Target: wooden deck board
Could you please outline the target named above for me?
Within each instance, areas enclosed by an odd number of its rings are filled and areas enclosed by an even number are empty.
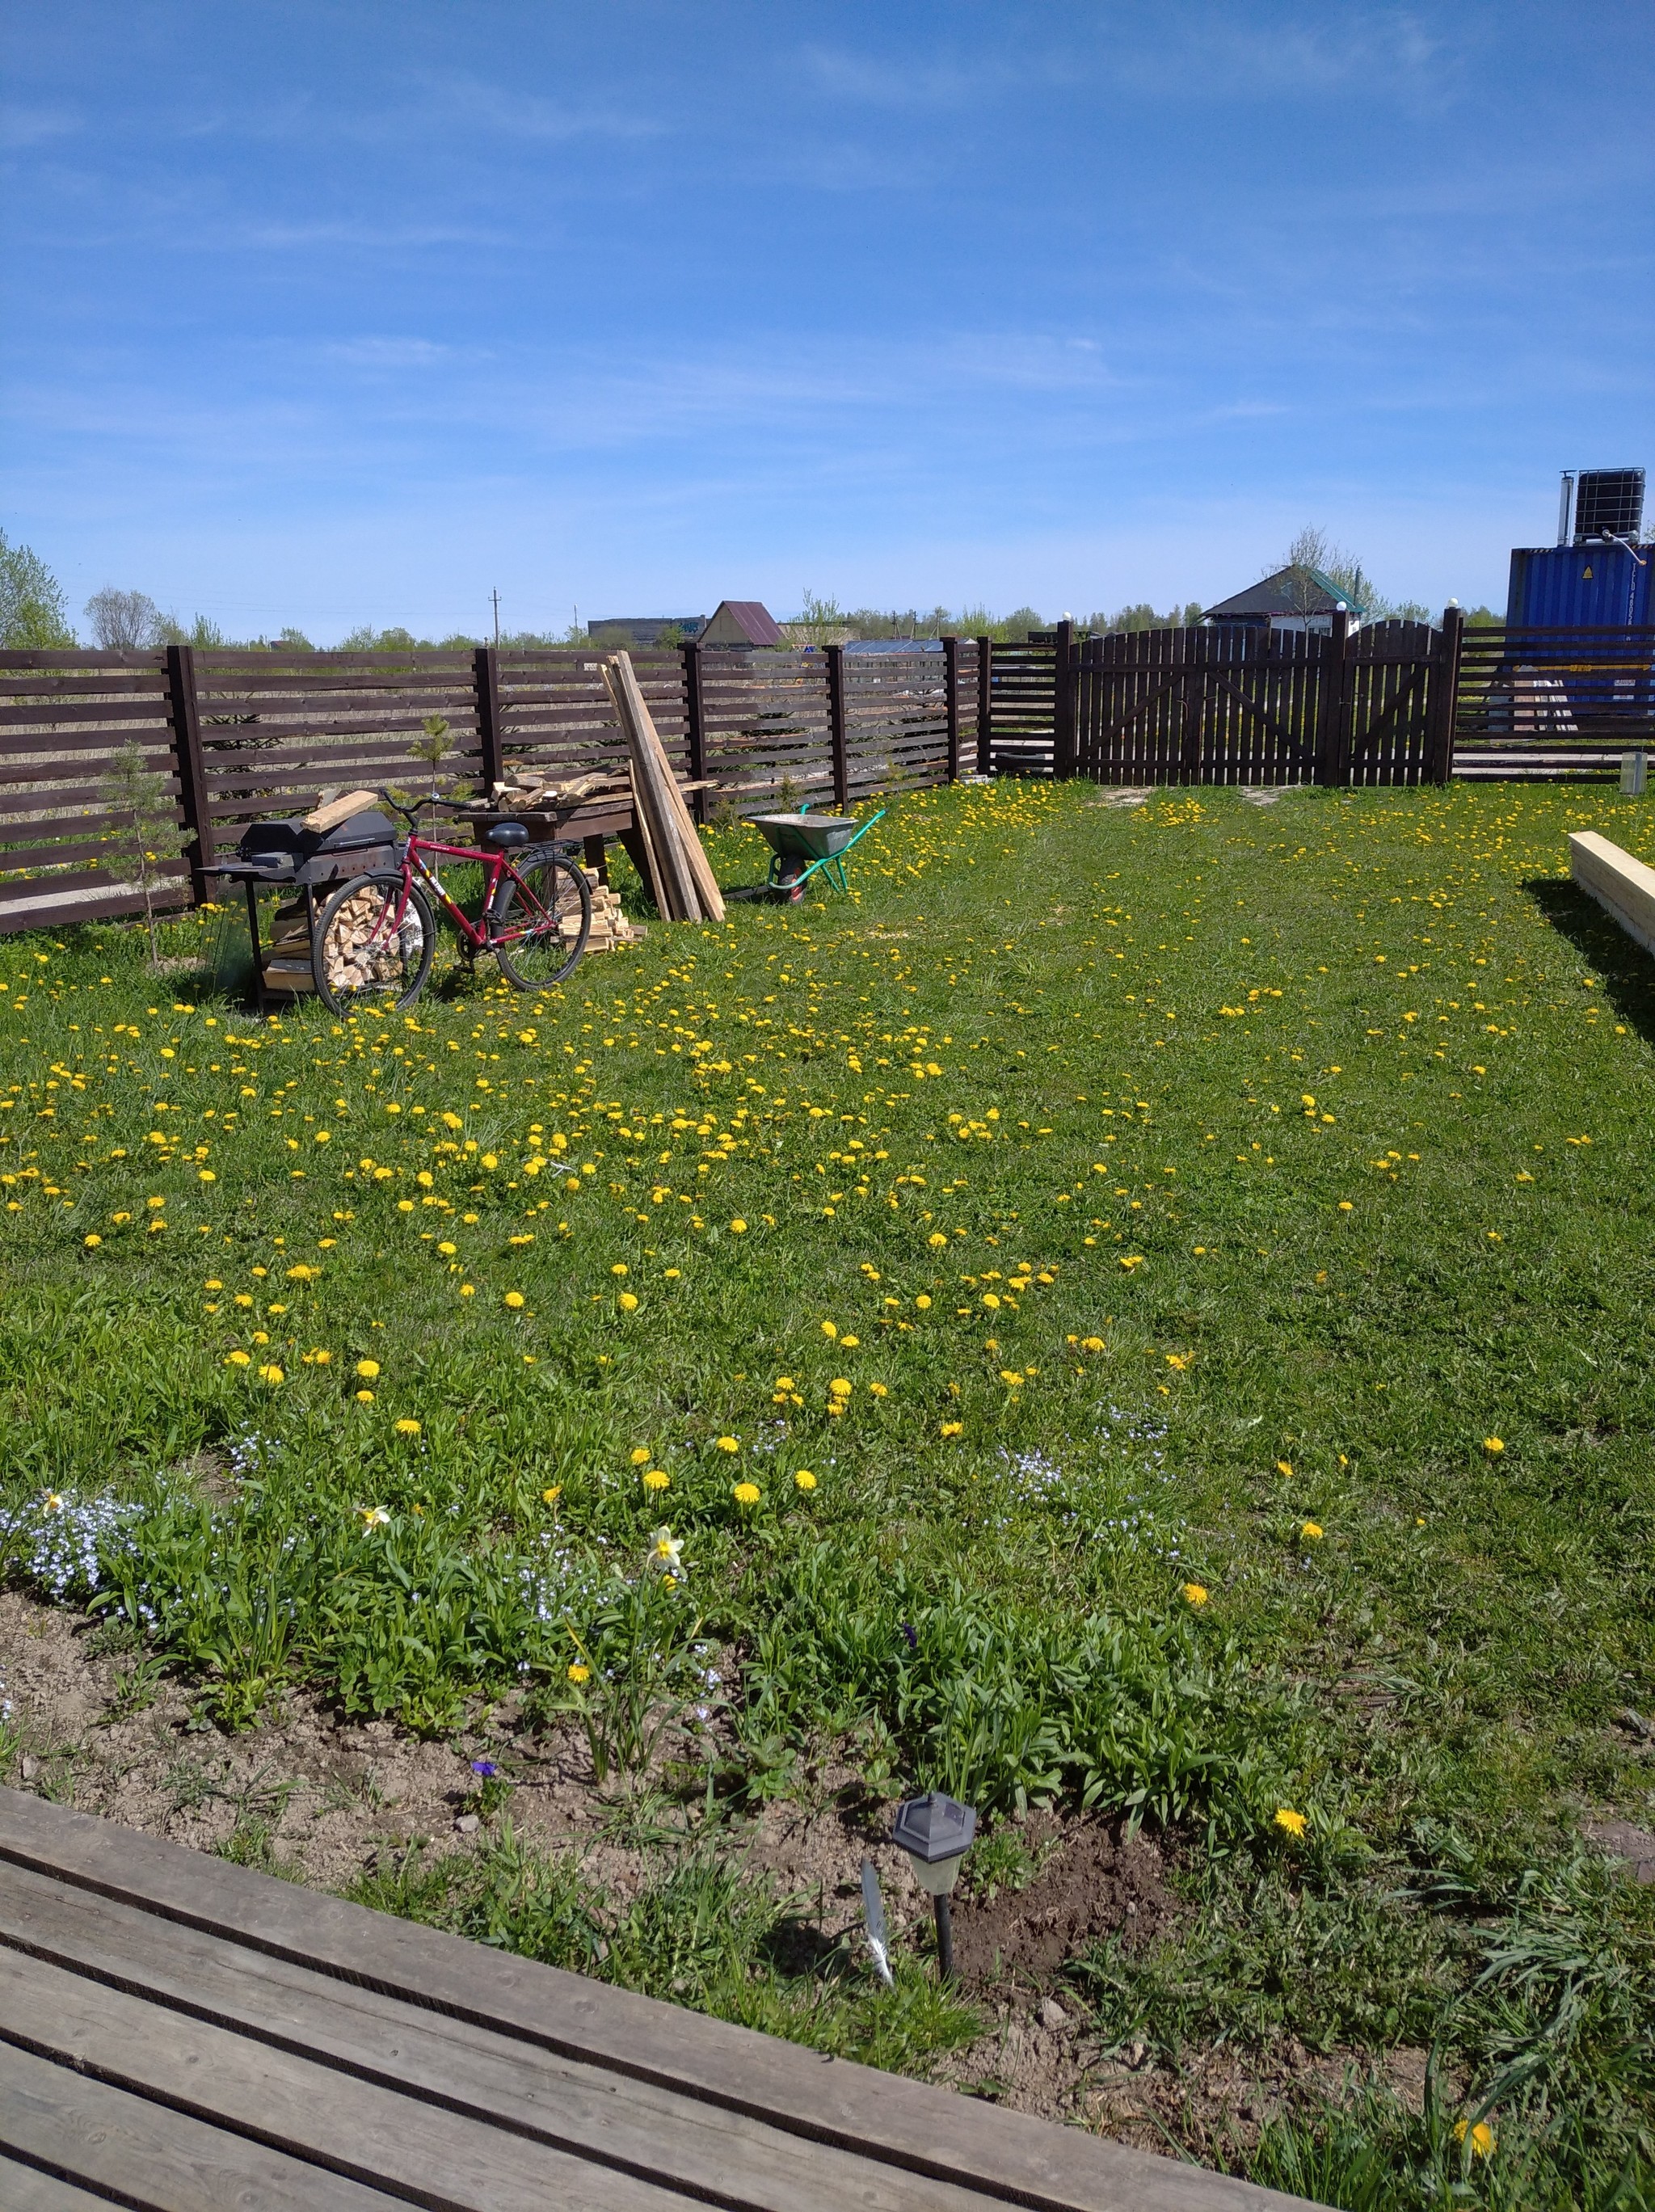
[[[7,1790],[0,1790],[0,2147],[107,2193],[109,2139],[130,2140],[143,2188],[114,2199],[179,2212],[202,2205],[361,2211],[392,2202],[469,2212],[561,2206],[652,2212],[696,2202],[745,2212],[983,2212],[997,2203],[1056,2212],[1282,2212],[1296,2200],[819,2054],[310,1892]],[[71,2159],[45,2158],[52,2098]],[[164,2179],[170,2142],[180,2164],[176,2188]]]

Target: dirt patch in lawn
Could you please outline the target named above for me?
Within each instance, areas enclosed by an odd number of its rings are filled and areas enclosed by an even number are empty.
[[[1142,1835],[1128,1838],[1119,1825],[1087,1819],[1062,1823],[1051,1814],[1035,1814],[1023,1829],[1023,1839],[1040,1869],[1021,1889],[1001,1889],[989,1899],[959,1898],[953,1909],[955,1969],[967,1985],[987,1987],[1009,1980],[1047,1981],[1101,1936],[1118,1934],[1134,1948],[1155,1936],[1175,1911],[1174,1901],[1164,1885],[1161,1849]]]

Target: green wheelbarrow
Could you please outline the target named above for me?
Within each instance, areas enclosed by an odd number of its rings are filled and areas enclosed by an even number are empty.
[[[808,800],[795,812],[749,817],[773,848],[767,887],[794,901],[803,898],[805,882],[819,872],[826,872],[829,881],[842,891],[848,890],[844,866],[845,854],[887,811],[883,808],[861,823],[849,817],[809,815]]]

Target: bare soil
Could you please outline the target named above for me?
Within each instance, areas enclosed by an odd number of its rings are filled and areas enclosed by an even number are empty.
[[[17,1592],[0,1593],[0,1696],[19,1747],[0,1780],[189,1847],[239,1857],[336,1893],[415,1842],[452,1851],[481,1848],[488,1832],[469,1813],[475,1759],[494,1759],[514,1780],[511,1817],[527,1844],[578,1854],[584,1875],[621,1905],[660,1870],[663,1835],[635,1841],[623,1808],[597,1790],[584,1738],[527,1728],[511,1702],[478,1709],[469,1729],[446,1741],[420,1741],[385,1721],[345,1721],[314,1697],[292,1691],[261,1724],[232,1735],[196,1718],[191,1686],[116,1648],[93,1622]],[[1140,2049],[1106,2053],[1061,1969],[1100,1936],[1116,1933],[1134,1947],[1177,1926],[1162,1846],[1101,1820],[1035,1814],[1022,1831],[1038,1870],[1022,1889],[955,1900],[955,1956],[962,1986],[983,2009],[985,2033],[937,2065],[934,2078],[975,2094],[1163,2152],[1173,2141],[1196,2155],[1232,2159],[1274,2112],[1320,2104],[1368,2068],[1346,2054],[1315,2057],[1291,2041],[1262,2057],[1222,2050],[1164,2066]],[[889,1835],[891,1804],[834,1756],[799,1768],[786,1795],[725,1832],[828,1944],[859,1926],[863,1859],[876,1864],[894,1943],[922,1941],[931,1909]],[[1417,2105],[1423,2055],[1401,2051],[1387,2060],[1384,2078]],[[656,1798],[653,1817],[674,1818],[670,1799]]]

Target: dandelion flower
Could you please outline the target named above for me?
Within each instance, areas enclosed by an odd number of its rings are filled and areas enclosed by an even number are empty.
[[[836,1399],[846,1400],[852,1395],[853,1387],[849,1378],[839,1377],[832,1380],[828,1386],[830,1394]]]
[[[354,1395],[357,1402],[366,1405],[374,1402],[375,1395],[373,1390],[365,1388],[359,1390]]]
[[[888,1386],[882,1382],[873,1382],[868,1385],[871,1395],[882,1398],[888,1395]]]
[[[963,1424],[957,1420],[942,1422],[940,1429],[941,1435],[945,1438],[957,1437],[962,1433]]]
[[[1276,1464],[1276,1471],[1284,1477],[1291,1479],[1294,1470],[1291,1464],[1284,1460],[1279,1460]]]
[[[377,1378],[381,1371],[379,1364],[370,1358],[364,1358],[357,1363],[355,1371],[358,1376],[370,1382]]]
[[[419,1420],[408,1417],[398,1418],[394,1425],[396,1432],[400,1435],[412,1437],[419,1435],[421,1430],[421,1425]]]
[[[612,1266],[610,1272],[615,1277],[625,1277],[629,1272],[629,1268],[627,1263],[616,1263]]]
[[[651,1455],[646,1448],[636,1447],[632,1449],[629,1456],[631,1464],[635,1467],[643,1467],[647,1466]]]
[[[555,1504],[562,1493],[562,1486],[555,1486],[543,1490],[543,1501],[549,1504]]]
[[[1497,1436],[1489,1436],[1483,1439],[1483,1450],[1491,1456],[1496,1456],[1504,1452],[1505,1447],[1503,1440]]]
[[[984,1294],[981,1302],[985,1308],[991,1311],[998,1310],[1001,1303],[999,1297],[994,1293],[991,1292]]]
[[[642,1478],[644,1487],[652,1492],[664,1492],[670,1486],[670,1478],[665,1470],[657,1468],[646,1470]]]
[[[83,1241],[87,1248],[94,1249],[100,1245],[102,1240],[100,1235],[94,1233],[87,1236]]]
[[[577,1662],[569,1665],[567,1670],[567,1680],[578,1686],[584,1684],[590,1680],[591,1669],[584,1664]]]
[[[617,1301],[618,1307],[623,1312],[630,1313],[637,1310],[639,1301],[635,1295],[627,1291],[620,1293]]]
[[[745,1220],[737,1217],[730,1222],[730,1230],[732,1234],[739,1235],[746,1233],[748,1224]]]
[[[1274,1814],[1274,1824],[1292,1839],[1298,1840],[1303,1838],[1306,1827],[1306,1815],[1294,1809],[1283,1807],[1277,1808]]]
[[[1195,1583],[1187,1583],[1182,1585],[1181,1594],[1185,1601],[1193,1608],[1199,1608],[1209,1601],[1209,1592],[1205,1587]]]
[[[227,1357],[225,1364],[232,1367],[244,1368],[251,1364],[251,1355],[244,1350],[238,1349],[230,1352]]]
[[[929,1310],[932,1304],[931,1295],[920,1292],[916,1297],[914,1302],[917,1310],[923,1311]]]
[[[508,1309],[515,1311],[521,1309],[525,1303],[522,1292],[512,1291],[505,1294],[503,1302]]]
[[[821,1333],[831,1340],[836,1339],[839,1334],[836,1323],[824,1320],[821,1324]]]
[[[1475,2156],[1485,2159],[1491,2155],[1495,2147],[1496,2138],[1494,2131],[1488,2123],[1480,2121],[1469,2127],[1470,2140]],[[1468,2134],[1468,2123],[1463,2118],[1456,2124],[1452,2132],[1455,2142],[1464,2142]]]
[[[745,1508],[755,1505],[760,1502],[761,1493],[758,1486],[749,1481],[743,1481],[733,1486],[732,1495],[737,1504]]]
[[[811,1470],[802,1469],[796,1472],[794,1478],[796,1486],[800,1492],[808,1492],[817,1487],[817,1477]]]
[[[1102,1352],[1105,1348],[1104,1341],[1100,1336],[1091,1335],[1082,1340],[1082,1348],[1087,1352],[1095,1353]]]
[[[740,1449],[739,1440],[734,1437],[726,1435],[719,1437],[716,1441],[716,1448],[727,1454],[733,1455],[737,1454]]]
[[[1301,1540],[1307,1542],[1316,1542],[1321,1540],[1325,1533],[1321,1525],[1311,1520],[1306,1520],[1300,1526],[1299,1532]]]

